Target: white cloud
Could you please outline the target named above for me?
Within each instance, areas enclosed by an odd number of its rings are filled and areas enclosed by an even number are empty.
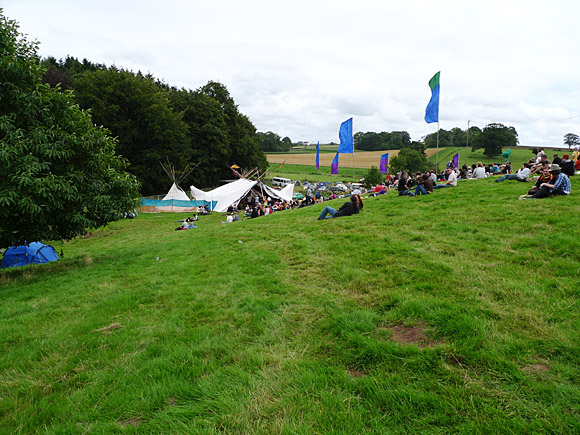
[[[577,105],[580,89],[577,73],[580,63],[576,55],[580,37],[569,20],[579,15],[580,7],[575,1],[493,0],[478,3],[455,0],[393,2],[328,0],[308,1],[224,0],[217,2],[135,0],[90,2],[81,0],[3,0],[4,15],[19,22],[24,33],[41,42],[40,55],[63,58],[67,55],[149,73],[172,85],[195,89],[214,79],[226,85],[243,113],[249,116],[260,131],[270,130],[294,140],[337,142],[340,123],[353,115],[355,131],[407,130],[415,140],[437,129],[422,120],[430,94],[427,82],[435,72],[441,70],[441,128],[466,127],[468,120],[482,128],[492,121],[516,126],[522,145],[559,145],[567,132],[580,133],[580,110]]]

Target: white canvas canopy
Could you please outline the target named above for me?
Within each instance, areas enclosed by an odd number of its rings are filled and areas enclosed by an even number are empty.
[[[219,187],[211,191],[205,192],[199,189],[194,186],[190,186],[191,193],[195,200],[202,201],[217,202],[212,211],[220,212],[224,212],[232,205],[238,202],[246,196],[254,186],[258,185],[259,181],[249,180],[243,178]],[[294,185],[292,184],[279,191],[260,183],[267,195],[274,198],[283,200],[288,202],[292,200]]]
[[[163,199],[164,200],[171,200],[190,201],[190,199],[184,191],[178,187],[176,183],[173,183],[173,184],[169,191]]]
[[[283,201],[290,202],[292,199],[294,192],[294,184],[290,184],[281,189],[282,190],[277,190],[263,184],[264,189],[269,195],[273,197],[282,199]]]

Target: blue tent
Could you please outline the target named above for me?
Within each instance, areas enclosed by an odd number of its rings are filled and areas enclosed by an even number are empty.
[[[41,264],[55,261],[59,259],[57,254],[53,247],[40,242],[32,242],[31,244],[10,247],[5,252],[1,263],[0,268],[7,268],[27,265],[32,263],[37,264]]]

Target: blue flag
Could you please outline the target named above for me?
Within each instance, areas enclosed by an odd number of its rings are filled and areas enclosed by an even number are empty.
[[[389,153],[388,153],[381,155],[380,164],[380,172],[384,174],[388,174],[388,169]]]
[[[430,87],[432,92],[432,95],[425,112],[425,121],[428,123],[438,122],[439,97],[440,93],[440,71],[433,76],[429,82]]]
[[[338,151],[331,165],[331,174],[338,174],[339,164],[339,153]]]
[[[317,152],[316,155],[316,165],[318,171],[319,169],[319,140],[316,147]]]
[[[352,117],[341,124],[339,132],[340,144],[338,148],[338,153],[354,153],[353,143],[352,122]]]

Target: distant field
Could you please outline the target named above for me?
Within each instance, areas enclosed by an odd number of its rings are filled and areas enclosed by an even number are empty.
[[[308,153],[306,154],[267,154],[267,158],[270,163],[281,163],[301,165],[315,165],[316,157],[316,153]],[[379,167],[381,154],[382,155],[388,152],[390,157],[396,156],[400,150],[392,150],[388,151],[362,152],[355,152],[354,157],[355,167],[368,169],[372,166]],[[333,153],[324,153],[320,152],[320,166],[330,166],[336,154]],[[353,154],[341,154],[339,160],[341,165],[353,167]],[[434,152],[428,149],[428,155]]]
[[[439,165],[445,165],[457,153],[459,153],[459,158],[460,166],[466,163],[470,165],[479,161],[487,164],[495,162],[499,162],[503,163],[504,159],[498,156],[489,158],[483,155],[483,150],[479,150],[472,152],[470,148],[460,147],[446,147],[439,149]],[[271,154],[267,154],[268,162],[273,163],[299,165],[309,165],[314,167],[316,158],[315,150],[309,149],[303,153]],[[379,167],[381,154],[389,153],[390,159],[399,153],[399,150],[383,150],[385,151],[361,152],[355,152],[354,157],[354,163],[356,168],[368,169],[372,166]],[[519,167],[533,155],[530,148],[520,147],[514,147],[511,152],[510,159],[514,167]],[[326,146],[326,152],[320,152],[320,165],[330,167],[335,155],[336,147],[334,145],[334,152],[328,152],[328,148],[333,146]],[[341,154],[340,159],[340,163],[341,167],[353,167],[353,159],[352,154]],[[436,163],[437,149],[433,148],[426,151],[429,161]],[[546,151],[550,159],[555,152],[561,154],[568,151],[563,149],[549,149]]]

